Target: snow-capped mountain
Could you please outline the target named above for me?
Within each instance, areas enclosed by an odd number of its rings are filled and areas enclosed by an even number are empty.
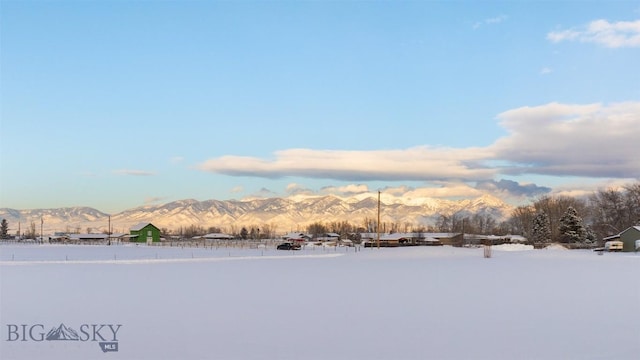
[[[365,220],[377,219],[377,198],[373,196],[340,197],[333,195],[324,196],[299,196],[288,198],[272,198],[222,201],[216,200],[199,201],[190,199],[176,201],[160,205],[146,206],[130,209],[110,216],[112,232],[127,232],[130,227],[141,222],[150,222],[161,228],[176,229],[193,225],[205,227],[214,226],[229,230],[232,225],[236,227],[269,224],[275,226],[281,233],[296,228],[302,228],[316,222],[338,222],[347,221],[354,224],[364,224]],[[400,197],[386,197],[381,200],[381,221],[393,223],[431,225],[442,215],[449,216],[457,214],[466,216],[476,214],[489,215],[499,220],[506,218],[513,208],[499,199],[488,195],[476,198],[456,201],[430,198],[412,199],[405,201]],[[19,222],[23,232],[35,225],[39,234],[41,222],[45,233],[76,231],[83,232],[101,232],[107,230],[110,215],[88,207],[74,207],[72,208],[20,210],[4,208],[0,209],[0,218],[6,218],[10,225],[10,233],[16,233]]]

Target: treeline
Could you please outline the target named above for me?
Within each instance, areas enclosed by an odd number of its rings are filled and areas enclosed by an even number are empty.
[[[232,224],[229,228],[213,227],[214,226],[206,227],[194,224],[189,226],[181,226],[176,229],[171,229],[164,227],[160,229],[163,237],[191,238],[213,233],[221,233],[228,234],[240,239],[250,240],[263,239],[271,239],[277,237],[276,224],[266,224],[245,226],[239,227]]]
[[[587,242],[599,240],[610,235],[617,234],[632,226],[640,225],[640,182],[617,189],[598,190],[586,198],[580,198],[565,196],[546,196],[539,199],[531,205],[516,207],[507,223],[513,234],[519,234],[538,242]]]

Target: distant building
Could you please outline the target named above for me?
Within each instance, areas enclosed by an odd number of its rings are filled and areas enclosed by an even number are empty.
[[[326,233],[315,238],[314,241],[331,242],[335,241],[339,241],[341,237],[340,236],[339,234],[335,233]]]
[[[380,247],[392,247],[418,245],[448,245],[461,246],[463,242],[463,233],[427,233],[415,232],[413,233],[404,233],[380,234],[379,243]],[[378,245],[378,237],[377,233],[361,233],[360,235],[365,247],[373,247]]]
[[[67,239],[77,241],[103,241],[108,239],[110,235],[106,234],[103,234],[92,233],[88,234],[69,234],[67,238]],[[57,237],[53,239],[56,240],[63,240],[63,237]]]
[[[311,236],[305,234],[300,232],[291,232],[281,237],[283,240],[290,241],[296,241],[300,242],[305,241],[309,241],[311,240]]]
[[[220,233],[212,233],[202,236],[202,238],[209,240],[231,240],[235,238],[231,235]]]
[[[145,243],[149,244],[153,242],[160,242],[160,229],[150,223],[144,222],[136,225],[130,228],[130,233],[129,237],[131,242]]]
[[[623,247],[622,251],[626,252],[639,251],[638,247],[640,246],[640,226],[633,226],[618,234],[604,238],[604,242],[617,240],[623,242]]]

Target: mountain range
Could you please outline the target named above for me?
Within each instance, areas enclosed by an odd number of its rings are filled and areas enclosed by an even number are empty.
[[[48,209],[19,210],[7,208],[0,208],[0,217],[9,221],[10,234],[15,234],[20,226],[22,233],[35,224],[38,233],[40,232],[41,220],[44,233],[49,234],[56,232],[102,232],[107,230],[110,224],[113,232],[128,233],[130,227],[141,222],[150,222],[160,228],[177,229],[194,225],[206,228],[217,227],[230,232],[232,227],[272,225],[280,232],[287,232],[293,229],[304,229],[307,225],[318,222],[322,223],[347,221],[351,223],[364,225],[366,219],[377,219],[378,198],[370,194],[363,194],[358,196],[340,197],[334,195],[316,196],[300,196],[237,200],[213,200],[199,201],[191,199],[174,201],[165,204],[144,206],[130,209],[114,214],[108,214],[89,207],[71,207]],[[512,207],[499,199],[488,194],[473,199],[447,200],[430,198],[408,199],[400,197],[386,196],[381,199],[381,222],[418,225],[433,225],[441,215],[449,216],[457,214],[466,216],[476,214],[493,217],[497,220],[503,220],[510,214]]]

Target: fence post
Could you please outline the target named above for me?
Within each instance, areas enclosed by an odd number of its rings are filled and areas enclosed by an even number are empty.
[[[484,258],[491,258],[492,254],[492,252],[491,245],[487,244],[485,244],[484,247]]]

